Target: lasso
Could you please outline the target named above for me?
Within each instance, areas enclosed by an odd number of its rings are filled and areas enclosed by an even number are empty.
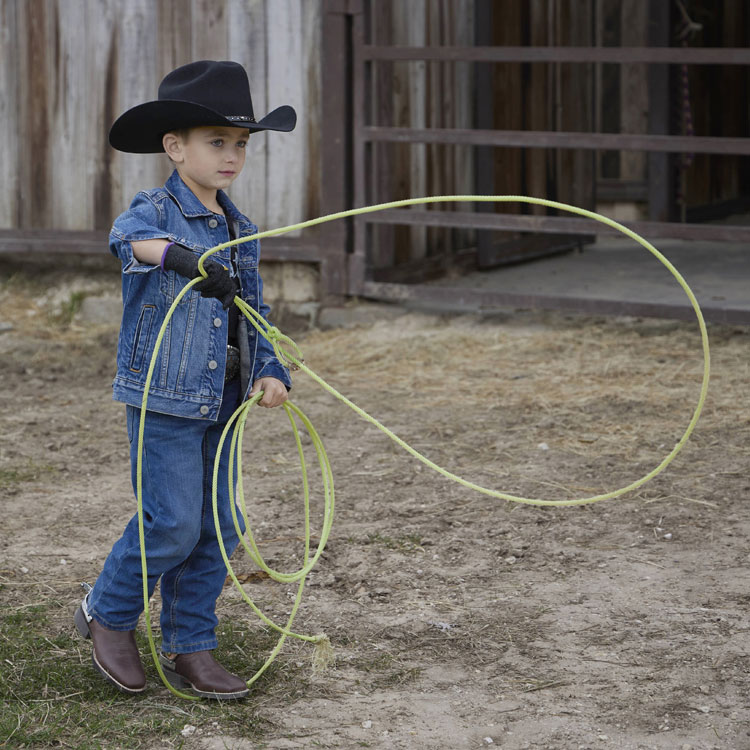
[[[265,672],[289,636],[314,643],[313,669],[325,667],[332,655],[330,644],[326,635],[307,636],[293,632],[291,627],[300,604],[306,577],[317,562],[325,547],[332,525],[334,505],[333,477],[328,459],[319,436],[308,419],[298,407],[287,401],[283,405],[290,420],[302,468],[305,526],[303,566],[295,572],[283,573],[269,567],[260,554],[249,523],[242,485],[242,441],[249,410],[263,397],[261,391],[239,406],[225,427],[220,440],[214,465],[212,498],[214,518],[219,546],[230,577],[244,599],[265,624],[280,634],[280,638],[266,661],[246,684],[251,685]],[[652,479],[667,467],[683,447],[696,426],[706,398],[710,373],[710,355],[706,325],[694,294],[676,268],[650,243],[628,228],[609,218],[591,211],[555,201],[523,196],[453,195],[408,199],[348,210],[226,242],[206,251],[199,260],[199,270],[204,274],[203,263],[211,255],[225,248],[252,240],[275,236],[339,219],[397,207],[443,202],[518,202],[549,207],[588,217],[614,228],[639,243],[656,257],[672,274],[686,293],[696,314],[700,330],[704,362],[703,376],[697,405],[685,431],[670,453],[648,474],[622,488],[606,493],[580,499],[558,500],[526,498],[483,487],[456,475],[431,461],[339,392],[304,364],[301,351],[293,340],[268,324],[263,317],[237,295],[234,302],[258,332],[270,342],[278,358],[293,368],[304,372],[323,388],[385,434],[415,458],[433,470],[465,487],[498,499],[537,506],[569,506],[589,504],[619,496],[636,489]],[[265,616],[243,589],[230,563],[223,541],[219,522],[217,493],[219,460],[225,442],[230,432],[229,484],[231,509],[236,531],[243,546],[252,560],[273,579],[280,582],[298,584],[294,603],[285,626],[278,625]],[[138,436],[137,481],[136,488],[146,630],[153,659],[162,681],[176,695],[193,701],[199,698],[179,691],[170,685],[159,662],[150,622],[142,501],[142,466],[145,417],[152,376],[166,328],[179,302],[202,277],[198,276],[188,283],[176,297],[166,315],[156,340],[144,387]],[[320,464],[324,494],[324,514],[319,543],[311,557],[310,541],[309,488],[306,464],[295,416],[301,421],[310,436]],[[237,497],[246,523],[248,541],[244,537],[237,517],[232,478],[236,460],[237,475]]]

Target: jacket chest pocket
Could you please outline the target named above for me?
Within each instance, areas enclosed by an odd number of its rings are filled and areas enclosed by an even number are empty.
[[[151,335],[156,309],[156,305],[143,305],[136,328],[133,341],[131,358],[129,368],[133,372],[141,372],[144,358]]]

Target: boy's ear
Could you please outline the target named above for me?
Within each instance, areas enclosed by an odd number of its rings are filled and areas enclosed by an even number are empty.
[[[182,147],[183,143],[182,138],[177,134],[173,132],[169,132],[164,135],[162,141],[163,148],[171,160],[178,163],[183,161]]]

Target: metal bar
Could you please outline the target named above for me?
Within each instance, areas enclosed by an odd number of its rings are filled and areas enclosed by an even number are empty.
[[[489,214],[460,211],[397,209],[387,209],[364,215],[361,219],[369,223],[411,224],[447,227],[520,231],[553,234],[621,234],[617,229],[584,217],[562,217],[535,215]],[[715,224],[695,224],[663,222],[638,221],[634,222],[620,222],[629,229],[649,239],[664,238],[729,242],[750,242],[750,226]]]
[[[624,63],[683,64],[712,65],[750,65],[750,48],[618,47],[586,47],[566,46],[538,47],[488,46],[466,47],[457,46],[423,47],[365,45],[362,52],[364,60],[393,61],[397,60],[426,61],[512,62],[589,63]]]
[[[750,155],[750,138],[732,138],[685,136],[538,131],[513,131],[433,128],[429,129],[374,127],[362,127],[361,137],[366,141],[382,141],[420,143],[442,143],[484,146],[554,148],[612,150],[631,150],[667,153],[700,153]]]
[[[695,320],[695,312],[687,300],[682,304],[650,303],[612,300],[608,299],[492,292],[482,288],[399,284],[376,282],[365,282],[361,294],[366,298],[403,303],[414,300],[430,303],[442,310],[464,310],[470,312],[487,312],[499,309],[532,309],[570,311],[591,314],[625,315],[690,320]],[[744,325],[750,323],[750,310],[738,308],[723,308],[716,306],[703,306],[701,310],[706,321],[725,324]]]

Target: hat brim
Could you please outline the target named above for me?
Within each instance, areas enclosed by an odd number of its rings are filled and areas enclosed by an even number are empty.
[[[211,109],[192,102],[173,100],[158,100],[139,105],[127,111],[117,119],[110,129],[109,140],[112,147],[118,150],[131,153],[158,153],[163,151],[162,140],[164,134],[172,130],[205,126],[217,126],[247,128],[252,132],[267,130],[286,132],[293,130],[296,124],[296,112],[291,106],[284,105],[275,109],[257,122],[234,117],[230,119]]]

